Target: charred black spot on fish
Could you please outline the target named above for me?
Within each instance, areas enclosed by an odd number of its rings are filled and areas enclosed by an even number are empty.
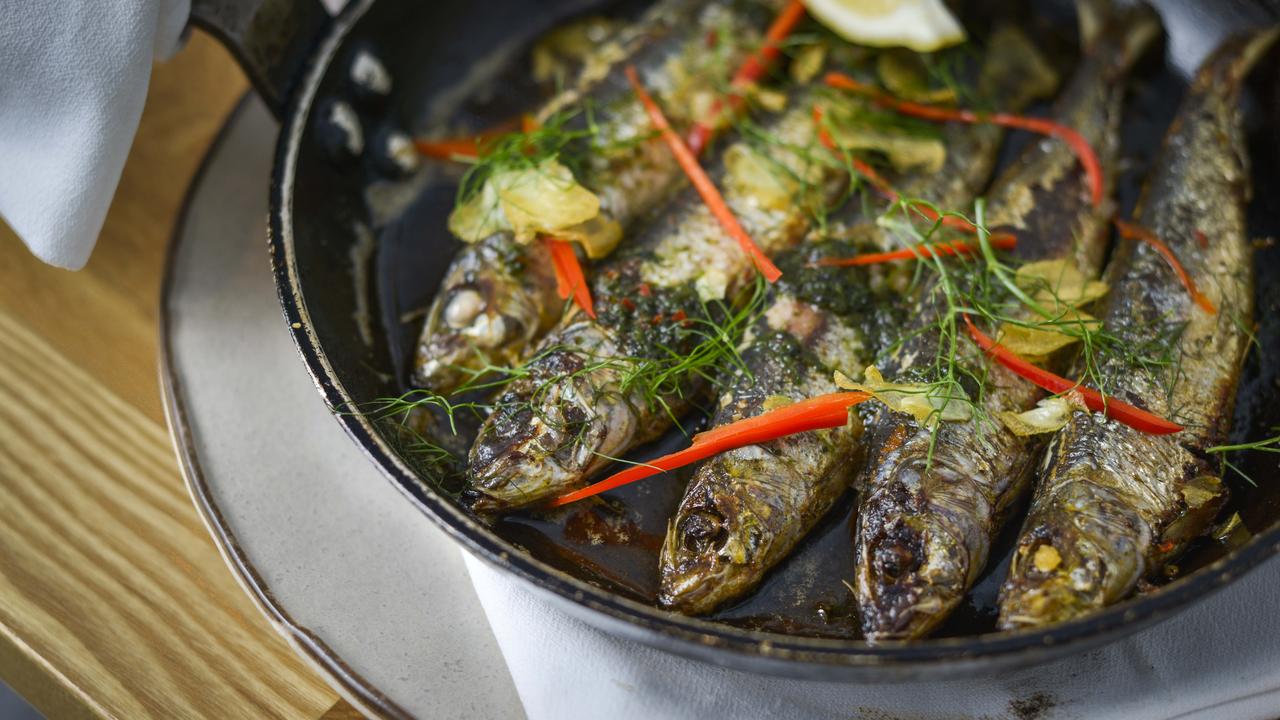
[[[910,573],[920,570],[923,550],[923,543],[918,531],[909,527],[900,519],[895,519],[885,529],[883,533],[873,538],[871,544],[872,562],[877,570],[890,582],[894,582]]]

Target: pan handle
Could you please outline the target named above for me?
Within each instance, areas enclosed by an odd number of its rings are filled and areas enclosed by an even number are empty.
[[[282,117],[286,100],[313,46],[330,20],[330,16],[318,0],[191,0],[191,23],[213,35],[228,48],[245,71],[254,87],[277,118]]]

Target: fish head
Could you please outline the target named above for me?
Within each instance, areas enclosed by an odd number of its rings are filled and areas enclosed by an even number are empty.
[[[867,553],[867,562],[859,564],[858,590],[863,631],[867,640],[873,642],[913,639],[928,634],[963,597],[970,565],[964,545],[953,540],[954,530],[938,515],[916,517],[901,516],[891,519],[866,538],[862,551]]]
[[[860,516],[855,540],[860,557],[856,579],[863,632],[869,642],[903,640],[925,636],[944,620],[965,595],[986,560],[989,547],[988,524],[992,509],[974,477],[975,463],[955,445],[940,440],[931,455],[928,430],[913,431],[896,453],[896,462],[883,464],[886,475],[876,481]]]
[[[1014,552],[1006,580],[1001,589],[999,627],[1006,630],[1050,625],[1080,617],[1123,598],[1146,572],[1146,549],[1150,544],[1150,529],[1130,502],[1102,486],[1082,478],[1061,486],[1061,491],[1035,509]],[[1103,471],[1088,467],[1082,473]]]
[[[614,388],[616,384],[601,377],[602,371],[574,373],[574,366],[581,370],[583,359],[568,349],[543,355],[534,374],[503,394],[472,447],[468,472],[472,491],[478,496],[472,507],[479,512],[503,511],[529,506],[575,489],[595,471],[623,452],[634,436],[637,422],[631,403]],[[548,367],[559,367],[548,377]]]
[[[764,558],[772,538],[762,516],[768,509],[755,506],[748,494],[723,490],[728,478],[724,463],[718,458],[701,467],[699,474],[719,474],[716,478],[700,477],[696,494],[686,495],[674,518],[670,522],[661,555],[659,600],[663,606],[691,615],[707,614],[755,583],[764,571]]]
[[[1104,567],[1101,558],[1091,543],[1074,541],[1065,537],[1053,537],[1044,532],[1034,532],[1022,539],[1013,559],[1009,576],[1001,592],[999,627],[1006,630],[1043,626],[1063,622],[1087,613],[1103,604],[1101,588],[1104,584]]]
[[[541,244],[518,246],[507,235],[497,235],[465,250],[455,263],[428,311],[414,373],[414,384],[440,392],[455,389],[487,365],[513,365],[533,340],[550,326],[560,305],[554,291],[554,280],[544,269],[550,264],[541,257],[546,251]]]

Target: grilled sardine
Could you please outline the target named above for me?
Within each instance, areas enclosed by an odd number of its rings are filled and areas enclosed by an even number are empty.
[[[663,0],[632,25],[601,46],[586,63],[576,87],[557,96],[539,114],[541,119],[577,108],[577,112],[564,123],[567,132],[590,130],[588,137],[576,138],[565,152],[582,156],[581,183],[600,197],[602,215],[625,227],[669,197],[681,186],[679,168],[661,143],[647,142],[648,120],[622,73],[626,65],[635,65],[647,86],[670,108],[673,122],[684,124],[705,114],[716,87],[713,77],[727,79],[740,59],[757,46],[770,11],[781,3],[746,0]],[[501,232],[461,249],[451,264],[428,311],[415,360],[412,383],[442,394],[452,391],[484,367],[514,365],[558,320],[564,303],[558,298],[549,254],[542,243],[519,244],[509,232]],[[716,37],[716,48],[708,48],[707,37]]]
[[[1141,219],[1174,253],[1217,312],[1198,306],[1156,249],[1135,239],[1123,240],[1109,270],[1111,286],[1104,323],[1127,347],[1148,347],[1161,341],[1167,327],[1181,327],[1171,350],[1178,359],[1170,372],[1107,355],[1095,371],[1108,395],[1184,424],[1184,432],[1166,436],[1148,435],[1102,416],[1078,411],[1053,439],[1041,469],[1038,486],[1001,594],[999,624],[1006,629],[1062,622],[1120,601],[1204,530],[1226,499],[1226,489],[1204,451],[1226,439],[1235,400],[1235,386],[1247,347],[1252,311],[1252,256],[1245,230],[1245,204],[1250,187],[1238,101],[1243,76],[1278,36],[1276,30],[1228,40],[1200,69],[1167,136],[1148,183],[1140,211]]]
[[[696,192],[690,189],[679,194],[668,211],[646,226],[631,249],[604,264],[592,285],[599,315],[597,322],[580,313],[568,316],[544,341],[534,360],[526,364],[527,376],[514,381],[498,400],[496,409],[483,426],[470,454],[471,487],[480,494],[476,510],[499,511],[530,505],[575,488],[611,460],[664,432],[706,387],[704,373],[690,372],[688,356],[750,289],[755,270],[749,257],[722,228]],[[748,165],[770,164],[774,177],[791,191],[786,197],[764,202],[752,189],[757,178],[736,177],[721,164],[710,171],[741,224],[765,253],[777,253],[801,240],[811,225],[811,208],[834,200],[848,179],[842,163],[833,160],[818,143],[811,92],[801,90],[790,99],[788,110],[764,126],[774,148],[767,158],[743,139],[730,144],[723,157],[745,154],[754,159]]]
[[[924,428],[908,416],[885,410],[869,426],[869,458],[854,536],[857,553],[856,587],[864,633],[869,641],[916,638],[929,633],[958,604],[985,566],[993,537],[1025,490],[1040,442],[1014,435],[992,419],[1001,411],[1021,412],[1034,406],[1043,395],[1036,387],[994,364],[987,375],[981,420],[940,423],[936,429]],[[1094,206],[1084,170],[1069,147],[1059,140],[1041,140],[1030,147],[997,181],[990,200],[989,227],[1018,236],[1017,257],[1027,261],[1060,259],[1072,261],[1087,276],[1096,276],[1103,256],[1110,203]],[[1055,120],[1078,131],[1095,148],[1109,193],[1116,162],[1124,82],[1131,65],[1159,34],[1159,21],[1146,5],[1113,17],[1098,2],[1078,2],[1086,53],[1055,108]],[[917,312],[917,324],[887,369],[886,376],[911,377],[938,355],[939,334],[933,327],[948,309],[940,292],[928,292]]]
[[[696,472],[670,525],[660,559],[660,603],[690,614],[701,614],[753,590],[769,569],[786,557],[851,484],[862,449],[860,421],[856,414],[845,428],[800,434],[723,453],[705,462]],[[832,376],[835,369],[868,366],[902,316],[891,299],[873,296],[866,268],[809,267],[818,258],[855,255],[854,243],[833,239],[797,249],[780,262],[785,271],[771,306],[741,352],[746,372],[738,372],[713,421],[718,426],[753,416],[778,405],[836,391]],[[943,133],[947,157],[942,170],[889,176],[901,193],[947,208],[966,206],[987,183],[1002,137],[1001,129],[990,125],[951,125]],[[994,33],[977,81],[977,95],[994,106],[1016,113],[1034,98],[1050,95],[1057,87],[1057,77],[1024,34],[1008,26]],[[874,224],[876,209],[855,198],[840,215],[842,223],[874,249],[891,244],[890,231]]]

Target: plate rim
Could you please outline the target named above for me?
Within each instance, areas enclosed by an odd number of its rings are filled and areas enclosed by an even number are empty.
[[[239,541],[214,500],[201,464],[187,410],[183,381],[178,375],[174,359],[173,334],[174,313],[170,310],[175,291],[175,265],[186,232],[191,206],[202,186],[211,165],[234,127],[257,95],[249,89],[238,99],[206,150],[179,207],[178,218],[166,246],[162,280],[158,301],[158,372],[164,417],[184,485],[200,518],[225,564],[241,588],[278,634],[345,700],[366,716],[399,720],[413,717],[350,666],[317,635],[291,617],[240,546]]]

